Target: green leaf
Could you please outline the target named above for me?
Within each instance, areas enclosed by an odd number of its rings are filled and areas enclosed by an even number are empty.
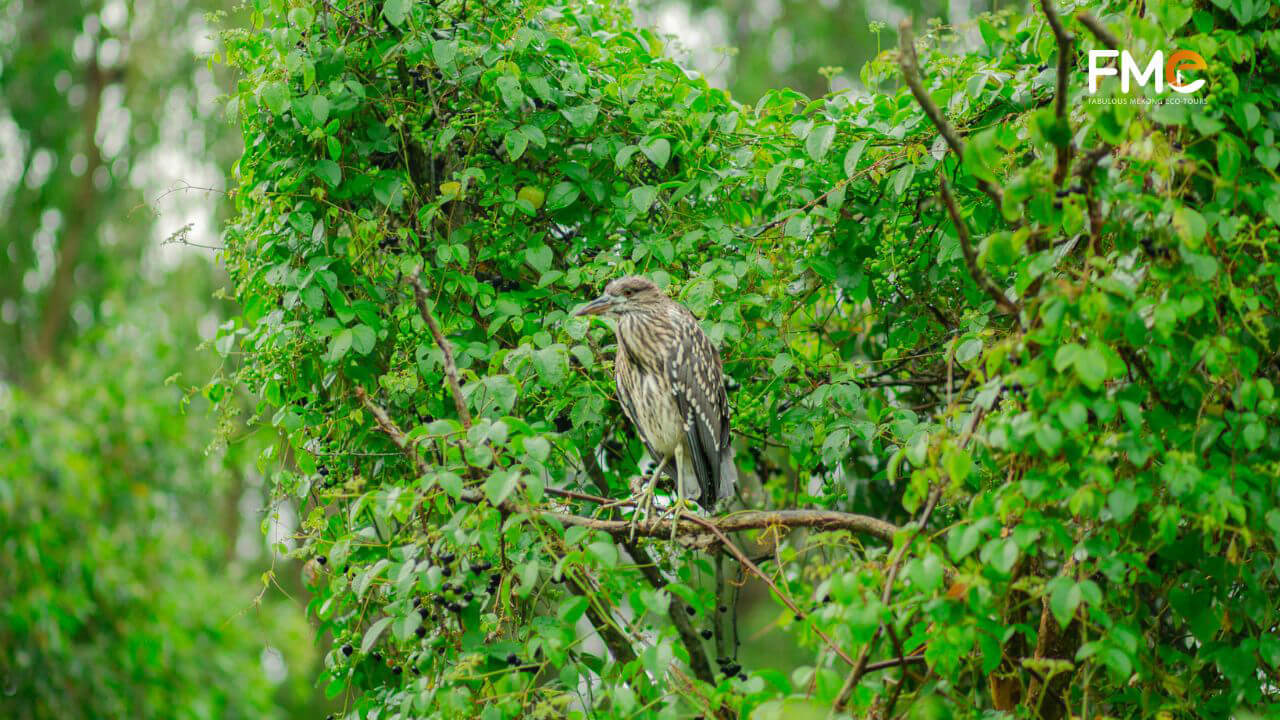
[[[457,46],[455,42],[451,40],[435,40],[431,45],[432,56],[439,68],[446,69],[452,68],[456,60],[457,52]]]
[[[521,89],[519,80],[515,77],[511,75],[504,75],[497,78],[496,85],[502,100],[509,110],[516,111],[520,109],[524,101],[524,94]]]
[[[560,112],[570,124],[574,130],[580,133],[589,130],[594,124],[598,115],[599,109],[595,104],[588,104],[581,105],[562,109]]]
[[[348,329],[344,329],[335,335],[331,340],[326,359],[331,363],[339,361],[343,358],[351,347],[354,340],[354,335],[352,331]]]
[[[610,541],[597,541],[589,544],[587,549],[590,555],[596,559],[605,569],[611,569],[617,566],[619,555],[616,545]]]
[[[1106,357],[1095,345],[1081,350],[1074,359],[1074,367],[1077,375],[1084,385],[1093,390],[1100,389],[1107,377],[1107,366]]]
[[[359,354],[366,355],[372,351],[376,343],[376,334],[370,327],[362,324],[354,326],[351,330],[352,338],[352,346]]]
[[[526,249],[524,254],[526,262],[534,269],[541,273],[544,273],[551,269],[554,258],[554,252],[548,245],[539,245],[534,247]]]
[[[1110,511],[1117,522],[1126,522],[1138,506],[1138,498],[1130,487],[1117,487],[1109,494],[1107,504]]]
[[[517,486],[520,478],[520,472],[509,470],[502,470],[491,473],[484,483],[483,488],[486,498],[493,507],[501,505],[510,495]]]
[[[360,650],[361,654],[368,654],[374,647],[377,643],[380,637],[393,620],[390,616],[381,618],[373,623],[366,631],[363,637]]]
[[[328,118],[330,110],[329,100],[324,95],[311,94],[293,100],[292,107],[295,115],[301,124],[308,127],[318,127],[324,125]]]
[[[858,163],[870,139],[864,139],[853,144],[845,154],[843,162],[843,170],[846,177],[851,178],[856,174]]]
[[[262,101],[273,114],[278,116],[284,114],[290,107],[291,99],[288,85],[284,82],[274,81],[266,84],[262,87],[261,94]]]
[[[559,210],[570,206],[578,199],[580,192],[575,184],[567,182],[561,182],[552,187],[547,197],[546,204],[546,209],[549,211]]]
[[[519,159],[525,151],[529,143],[529,141],[525,134],[518,129],[514,129],[506,133],[504,137],[504,145],[512,161]]]
[[[1052,591],[1050,597],[1050,609],[1060,628],[1065,628],[1070,621],[1082,600],[1082,592],[1078,584],[1069,578],[1058,578],[1050,584]]]
[[[421,626],[422,620],[421,616],[415,611],[411,611],[394,624],[393,628],[395,637],[401,642],[407,642],[416,630]]]
[[[397,27],[401,26],[406,20],[411,4],[411,0],[385,0],[382,11],[383,16],[393,25]]]
[[[671,152],[671,147],[669,141],[664,138],[647,138],[640,143],[640,148],[643,153],[652,163],[661,168],[665,167],[669,159]]]
[[[656,199],[657,190],[654,186],[639,186],[631,189],[627,196],[630,204],[637,212],[644,213],[648,211]]]
[[[816,162],[820,162],[830,149],[836,134],[836,127],[832,124],[822,124],[811,130],[806,140],[806,150],[810,158]]]
[[[313,168],[316,175],[326,182],[330,187],[335,187],[340,184],[342,177],[341,169],[339,165],[331,160],[327,159],[322,159],[317,161]]]

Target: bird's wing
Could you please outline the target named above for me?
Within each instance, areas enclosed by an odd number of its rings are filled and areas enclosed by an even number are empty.
[[[684,430],[697,480],[701,490],[700,500],[708,509],[727,495],[724,482],[737,479],[726,477],[722,457],[729,444],[729,409],[719,354],[691,314],[686,314],[680,323],[679,337],[666,356],[666,368],[684,424]]]

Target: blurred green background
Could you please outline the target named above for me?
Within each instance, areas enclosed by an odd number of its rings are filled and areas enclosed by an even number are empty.
[[[221,191],[239,153],[239,135],[220,98],[236,79],[218,62],[218,32],[246,21],[241,3],[209,0],[0,0],[0,213],[5,231],[0,259],[0,718],[174,717],[213,718],[322,717],[331,709],[311,685],[319,656],[304,612],[307,599],[297,562],[288,558],[289,508],[270,508],[257,458],[274,438],[244,428],[252,404],[246,397],[241,416],[213,416],[208,395],[224,389],[206,384],[222,360],[205,346],[231,311],[217,293],[225,279],[217,263],[220,222],[228,210]],[[960,24],[984,8],[972,2],[827,0],[637,0],[639,20],[673,36],[672,54],[748,104],[770,87],[791,86],[811,95],[858,89],[857,70],[887,42],[876,29],[910,14]],[[774,656],[789,651],[791,643],[754,635],[775,618],[753,617],[746,597],[741,631],[751,651]]]

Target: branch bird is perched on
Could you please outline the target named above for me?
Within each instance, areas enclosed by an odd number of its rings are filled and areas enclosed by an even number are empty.
[[[677,516],[685,498],[696,499],[709,510],[733,495],[737,479],[729,428],[729,409],[720,356],[689,310],[667,297],[657,286],[644,277],[632,276],[610,281],[602,295],[577,311],[575,315],[609,315],[616,320],[617,353],[615,363],[616,386],[621,406],[658,466],[641,494],[635,518],[652,508],[654,488],[660,475],[673,478],[677,495]]]

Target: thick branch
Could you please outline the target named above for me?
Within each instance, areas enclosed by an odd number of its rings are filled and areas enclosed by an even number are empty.
[[[1093,15],[1086,11],[1081,11],[1076,14],[1076,19],[1090,31],[1094,35],[1097,40],[1110,49],[1119,49],[1120,43],[1119,39],[1113,34]]]
[[[686,609],[687,605],[679,596],[672,594],[668,610],[669,617],[681,638],[690,658],[690,667],[696,677],[711,686],[716,684],[708,655],[698,633],[693,627]],[[634,542],[624,541],[626,550],[636,562],[637,568],[655,590],[663,589],[666,583],[653,558],[645,548]]]
[[[971,276],[981,289],[994,299],[998,307],[1016,317],[1020,312],[1018,305],[1009,300],[1004,293],[977,265],[976,253],[972,245],[966,224],[958,209],[945,176],[940,173],[940,189],[944,204],[955,226],[965,261]]]
[[[689,541],[708,540],[707,535],[773,527],[798,528],[813,528],[821,530],[844,530],[874,537],[891,542],[897,526],[879,519],[862,515],[826,510],[794,509],[792,510],[745,511],[702,519],[698,522],[687,518],[678,522],[675,537]],[[545,515],[567,525],[575,525],[605,532],[616,537],[628,535],[632,528],[631,520],[608,520],[547,511]],[[645,518],[635,524],[636,536],[668,538],[671,534],[673,520],[666,518]],[[547,489],[548,494],[558,494],[554,489]]]
[[[963,160],[965,145],[963,141],[924,87],[921,78],[918,57],[916,53],[910,18],[902,21],[899,27],[900,41],[899,64],[905,80],[915,98],[959,160]],[[999,187],[987,180],[978,177],[979,187],[992,199],[998,209],[1002,208],[1003,193]]]
[[[746,511],[706,519],[676,521],[668,518],[646,518],[635,522],[636,536],[671,538],[672,524],[677,523],[676,538],[692,544],[708,544],[712,536],[724,533],[775,527],[844,530],[874,537],[891,542],[898,526],[873,517],[827,510],[798,509],[794,510]],[[356,387],[355,393],[365,407],[373,416],[379,428],[410,461],[419,475],[426,475],[431,469],[418,453],[413,443],[381,406],[374,402],[362,387]],[[566,512],[545,510],[537,513],[541,517],[566,525],[579,526],[601,531],[616,537],[624,537],[632,531],[631,520],[611,520],[577,515]],[[548,488],[544,491],[549,495],[604,504],[610,499],[577,491]],[[459,500],[476,504],[484,501],[483,492],[473,488],[463,488]],[[508,499],[498,507],[508,513],[527,511]]]
[[[1040,4],[1057,42],[1058,56],[1056,69],[1055,114],[1059,123],[1069,131],[1070,125],[1067,117],[1068,81],[1070,70],[1070,62],[1073,57],[1074,36],[1067,32],[1053,4],[1053,0],[1040,0]],[[1056,145],[1056,164],[1053,178],[1055,187],[1060,186],[1067,175],[1070,162],[1071,143],[1069,135],[1062,144]]]
[[[445,374],[458,416],[465,429],[471,429],[472,419],[463,395],[456,365],[451,347],[429,309],[428,305],[429,295],[416,273],[410,280],[413,288],[416,302],[420,315],[428,327],[437,345],[442,350]]]

